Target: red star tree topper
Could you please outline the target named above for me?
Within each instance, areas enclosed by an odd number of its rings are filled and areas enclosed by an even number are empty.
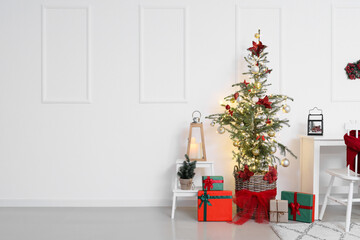
[[[267,66],[268,60],[268,53],[264,52],[265,46],[260,40],[260,32],[256,35],[257,41],[252,42],[252,47],[248,48],[250,55],[244,58],[250,70],[243,74],[248,75],[247,79],[238,79],[239,83],[233,85],[234,91],[224,98],[225,102],[222,113],[213,114],[207,117],[220,127],[223,127],[228,134],[235,147],[233,150],[233,159],[236,160],[238,168],[240,169],[239,176],[246,181],[254,174],[261,174],[266,176],[266,181],[275,181],[277,172],[273,166],[282,161],[279,155],[284,155],[289,154],[296,157],[291,151],[276,138],[276,134],[284,125],[288,127],[288,120],[283,118],[282,107],[289,101],[293,100],[289,97],[278,94],[268,94],[266,87],[270,85],[268,78],[271,71]],[[224,131],[217,131],[220,133]]]

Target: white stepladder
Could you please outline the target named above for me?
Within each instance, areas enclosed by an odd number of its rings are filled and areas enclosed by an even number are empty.
[[[191,197],[193,198],[197,196],[198,192],[198,191],[202,189],[202,186],[194,186],[194,188],[190,190],[181,190],[179,187],[179,179],[177,175],[177,173],[179,169],[182,165],[184,160],[180,159],[176,161],[176,166],[175,177],[173,185],[173,198],[172,209],[171,218],[174,219],[175,215],[176,206],[177,198],[180,197]],[[214,162],[210,161],[197,161],[196,168],[206,168],[211,171],[208,172],[208,176],[213,176],[214,174]]]
[[[352,208],[352,202],[360,202],[360,198],[353,198],[353,194],[354,184],[360,182],[360,176],[357,171],[358,167],[358,155],[356,155],[355,160],[355,172],[351,171],[349,167],[340,169],[328,169],[326,172],[330,174],[331,176],[330,182],[327,190],[321,210],[319,217],[319,220],[322,220],[329,199],[343,205],[347,206],[346,214],[345,229],[346,232],[349,232],[350,228]],[[330,195],[331,191],[334,181],[335,177],[339,178],[348,182],[349,184],[349,190],[347,198],[336,198]],[[359,139],[360,122],[356,121],[350,121],[344,125],[348,135],[350,135],[350,131],[353,130],[355,131],[355,137]]]

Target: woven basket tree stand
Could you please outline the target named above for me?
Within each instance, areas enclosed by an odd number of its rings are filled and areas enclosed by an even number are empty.
[[[235,191],[243,190],[245,189],[254,192],[260,192],[268,190],[276,189],[277,185],[277,180],[270,184],[269,183],[268,181],[263,180],[264,176],[265,175],[255,175],[251,176],[249,180],[245,181],[242,180],[244,179],[239,178],[239,173],[238,175],[239,170],[238,166],[235,165],[233,174],[235,178]],[[237,212],[241,211],[241,210],[237,205]]]

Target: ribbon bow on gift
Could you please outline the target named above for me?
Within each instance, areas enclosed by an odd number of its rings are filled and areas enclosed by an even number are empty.
[[[296,202],[297,203],[292,203],[290,204],[291,212],[293,213],[291,213],[294,217],[297,213],[300,217],[301,215],[299,210],[300,208],[300,204]]]
[[[208,176],[207,179],[204,180],[204,189],[211,190],[209,189],[213,188],[213,186],[214,180],[209,177],[211,176]]]
[[[203,194],[203,195],[198,198],[202,201],[201,202],[199,206],[200,209],[202,205],[202,204],[212,206],[209,200],[209,195],[206,193]]]
[[[204,184],[204,190],[211,190],[213,188],[213,184],[216,183],[222,183],[225,181],[221,180],[214,180],[209,177],[211,176],[207,176],[207,178],[203,180]]]

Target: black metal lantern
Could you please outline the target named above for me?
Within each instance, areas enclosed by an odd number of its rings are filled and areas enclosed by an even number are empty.
[[[322,136],[324,131],[323,118],[322,110],[317,108],[317,107],[312,108],[314,109],[309,110],[308,121],[308,128],[307,135],[317,135]]]

